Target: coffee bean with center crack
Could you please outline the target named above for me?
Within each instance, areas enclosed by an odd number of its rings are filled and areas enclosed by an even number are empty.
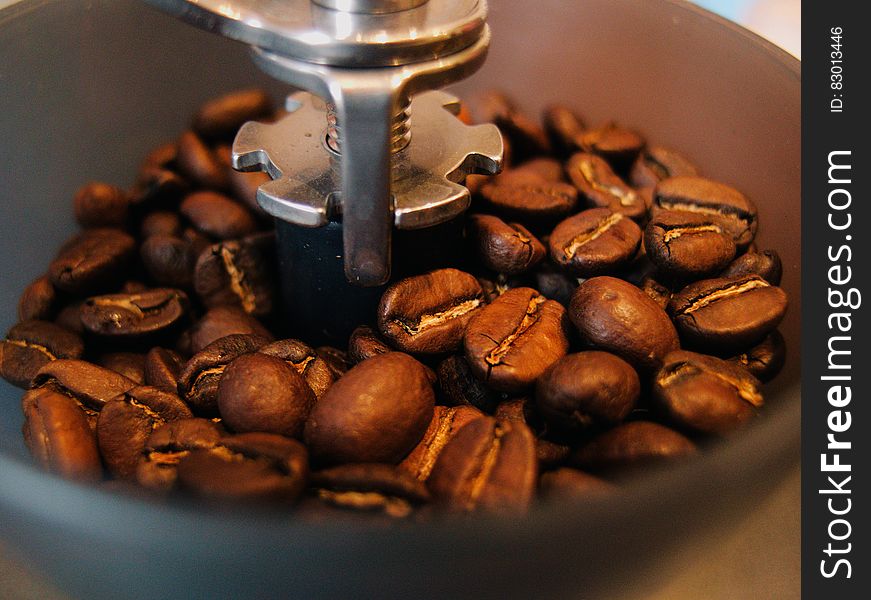
[[[177,467],[179,460],[193,451],[213,448],[219,444],[223,434],[221,428],[212,421],[200,418],[187,418],[169,422],[156,428],[149,436],[144,445],[137,464],[135,478],[140,485],[154,491],[168,491],[174,487],[177,476]]]
[[[671,280],[682,281],[697,279],[717,273],[733,260],[737,248],[731,236],[722,226],[719,220],[709,215],[677,211],[662,211],[652,218],[646,227],[644,235],[644,245],[648,257],[658,269],[658,273]]]
[[[640,134],[622,127],[613,122],[609,122],[597,128],[586,130],[579,136],[578,140],[581,147],[585,152],[600,156],[611,164],[617,169],[623,170],[632,164],[646,144],[645,140]]]
[[[439,455],[449,441],[466,425],[473,420],[485,416],[482,412],[471,406],[462,406],[452,407],[436,406],[433,417],[422,439],[410,454],[398,466],[412,475],[419,480],[425,482],[428,478]]]
[[[407,278],[392,285],[383,293],[378,309],[378,324],[380,332],[396,347],[407,352],[433,354],[451,351],[459,347],[466,325],[483,303],[483,292],[477,280],[470,274],[454,269],[440,269],[424,275]]]
[[[640,223],[647,219],[648,207],[643,197],[624,182],[603,158],[589,153],[578,153],[571,157],[566,168],[570,179],[583,195],[590,207],[608,208],[613,212],[622,214]]]
[[[73,359],[80,358],[85,350],[81,337],[53,323],[35,320],[27,320],[19,323],[12,327],[0,343],[0,376],[12,384],[25,389],[29,387],[32,379],[44,365],[57,359]]]
[[[298,340],[291,339],[277,341],[267,345],[260,349],[260,353],[278,358],[282,360],[302,377],[314,393],[317,398],[322,397],[333,381],[342,375],[335,375],[328,364],[316,351],[306,344]]]
[[[499,273],[512,274],[519,274],[527,271],[539,263],[545,257],[545,249],[539,240],[523,226],[517,223],[506,223],[497,217],[489,215],[471,215],[468,221],[472,240],[479,261],[486,267]]]
[[[637,224],[619,212],[614,212],[607,208],[596,208],[586,210],[563,221],[553,230],[549,242],[550,255],[553,261],[564,269],[580,277],[590,277],[617,270],[625,266],[636,256],[641,240],[641,231]]]
[[[733,261],[720,275],[722,277],[732,277],[749,275],[753,274],[758,275],[773,285],[780,285],[783,271],[780,257],[776,250],[767,250],[760,252],[747,252]]]
[[[677,176],[696,176],[698,172],[697,168],[688,160],[674,151],[661,147],[650,147],[641,152],[633,164],[630,176],[630,180],[633,186],[640,188],[655,187],[660,181]]]
[[[197,230],[215,239],[222,240],[236,239],[253,233],[257,228],[255,220],[248,210],[238,203],[220,193],[209,191],[199,191],[188,195],[181,204],[180,211],[194,226]]]
[[[106,291],[119,284],[125,276],[127,268],[135,255],[136,247],[135,240],[129,235],[117,229],[90,229],[65,244],[49,267],[49,276],[53,285],[58,289],[72,294],[83,295]]]
[[[430,501],[430,494],[423,483],[401,468],[391,465],[371,463],[369,464],[352,464],[336,466],[313,473],[311,479],[311,487],[314,494],[319,500],[331,506],[346,510],[383,515],[392,518],[407,518],[420,506]]]
[[[123,339],[150,337],[168,333],[181,326],[187,318],[189,307],[189,302],[186,294],[179,290],[168,288],[160,288],[139,293],[117,294],[93,297],[86,300],[81,309],[81,320],[86,329],[93,334],[110,338]]]
[[[197,260],[193,276],[196,293],[206,306],[233,305],[241,307],[245,312],[257,316],[265,316],[272,312],[275,299],[274,281],[276,279],[272,262],[274,251],[274,237],[270,234],[258,234],[238,240],[224,242],[213,245],[201,254]]]

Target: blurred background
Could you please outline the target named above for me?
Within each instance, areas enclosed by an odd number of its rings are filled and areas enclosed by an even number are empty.
[[[695,3],[743,25],[782,47],[797,57],[801,59],[801,0],[696,0]]]

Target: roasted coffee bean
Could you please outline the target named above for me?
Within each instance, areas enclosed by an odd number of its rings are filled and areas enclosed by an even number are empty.
[[[217,401],[220,414],[227,427],[236,432],[262,431],[284,435],[288,437],[300,437],[306,420],[316,399],[311,389],[299,373],[282,359],[264,354],[255,353],[239,356],[225,368],[219,384]]]
[[[538,467],[535,452],[535,439],[528,427],[519,422],[483,417],[471,421],[458,432],[441,451],[428,480],[427,484],[436,499],[452,510],[467,511],[481,510],[506,513],[523,513],[528,509],[532,501],[537,481]]]
[[[678,432],[659,424],[646,421],[632,421],[620,425],[597,436],[573,453],[572,462],[579,467],[597,472],[604,471],[615,471],[683,458],[696,452],[695,444]]]
[[[529,428],[536,437],[535,442],[535,451],[537,460],[542,468],[552,468],[564,462],[571,452],[571,448],[567,445],[549,440],[544,437],[548,434],[548,427],[539,414],[534,402],[528,397],[524,397],[508,399],[500,403],[492,415],[497,419],[520,422]]]
[[[472,104],[475,120],[479,122],[490,122],[497,125],[504,137],[508,138],[511,147],[513,159],[520,163],[527,158],[548,153],[550,149],[549,141],[543,130],[536,122],[520,111],[504,93],[492,90],[478,96]]]
[[[369,464],[350,464],[333,467],[313,473],[311,477],[311,487],[314,494],[318,499],[332,506],[348,510],[359,511],[382,514],[392,518],[405,518],[410,516],[416,508],[430,501],[430,493],[423,483],[401,468],[391,465],[371,463]]]
[[[222,190],[227,188],[228,180],[226,168],[213,152],[198,135],[191,131],[187,131],[180,136],[178,143],[177,166],[181,173],[188,179],[205,188],[216,190]]]
[[[459,347],[466,325],[483,303],[483,292],[477,280],[470,274],[454,269],[440,269],[424,275],[407,278],[393,284],[383,293],[378,309],[378,326],[381,333],[392,345],[406,352],[433,354],[451,351]]]
[[[644,245],[647,255],[662,275],[673,280],[690,280],[712,275],[722,270],[735,257],[736,247],[731,235],[722,227],[718,218],[711,218],[711,215],[676,211],[663,211],[654,216],[647,225],[644,234]]]
[[[75,301],[61,308],[54,319],[54,323],[68,331],[81,335],[85,335],[85,329],[81,321],[81,307],[84,301]]]
[[[663,357],[669,352],[679,348],[678,335],[667,314],[648,296],[638,288],[627,282],[613,277],[602,276],[589,279],[579,286],[572,299],[569,310],[570,317],[583,338],[595,346],[618,355],[637,368],[648,372],[658,367]]]
[[[176,141],[170,141],[155,147],[146,155],[139,168],[147,168],[149,167],[170,169],[175,167],[178,153],[178,146]]]
[[[176,394],[148,386],[137,386],[108,402],[102,409],[97,420],[97,438],[100,452],[109,471],[117,477],[128,479],[134,477],[141,454],[148,438],[155,429],[165,423],[192,417],[191,411],[179,398]]]
[[[140,172],[134,185],[129,193],[130,203],[134,209],[138,211],[177,207],[178,203],[190,190],[190,184],[180,175],[174,171],[163,167],[145,167]]]
[[[298,340],[287,339],[271,343],[261,348],[260,353],[281,359],[302,377],[314,393],[317,398],[321,398],[335,379],[342,375],[334,375],[328,364],[316,351],[306,344]]]
[[[200,497],[224,500],[240,500],[270,502],[285,504],[294,502],[306,486],[308,478],[308,455],[305,447],[297,441],[276,434],[256,432],[239,434],[223,438],[220,444],[210,449],[195,449],[179,459],[177,467],[177,486],[181,489]]]
[[[534,275],[534,288],[547,298],[554,300],[567,307],[578,284],[578,279],[555,269],[549,262],[545,262],[536,271]]]
[[[475,375],[496,390],[507,392],[519,392],[529,388],[540,375],[568,351],[566,310],[561,304],[547,299],[531,288],[515,288],[506,292],[479,312],[469,323],[464,336],[465,357]]]
[[[201,351],[210,344],[219,339],[232,334],[252,334],[272,342],[273,338],[272,334],[254,317],[246,313],[240,308],[232,306],[219,306],[209,310],[190,330],[190,351],[195,354]]]
[[[43,468],[70,479],[89,482],[99,481],[102,476],[102,467],[95,437],[85,414],[74,399],[54,390],[46,389],[33,391],[24,412],[25,420],[23,429],[25,441],[32,455]]]
[[[250,212],[245,207],[220,193],[209,191],[199,191],[188,195],[182,202],[179,210],[194,226],[199,231],[218,240],[229,240],[252,234],[257,229],[256,222]]]
[[[636,256],[641,240],[641,231],[637,224],[624,215],[606,208],[596,208],[586,210],[563,221],[553,230],[549,242],[550,256],[554,262],[577,276],[590,277],[617,270],[625,266]]]
[[[660,413],[677,427],[708,435],[725,435],[754,417],[764,401],[760,389],[761,383],[746,370],[738,365],[710,356],[680,350],[666,355],[662,367],[654,376],[652,389],[654,405]]]
[[[529,175],[550,183],[565,182],[564,168],[562,162],[553,158],[545,157],[539,157],[527,161],[504,173],[505,175],[524,176]],[[500,181],[505,180],[501,175],[496,177]]]
[[[699,177],[678,176],[663,180],[656,186],[654,200],[654,214],[661,210],[673,210],[703,214],[716,219],[723,230],[730,234],[739,250],[743,251],[754,239],[758,225],[756,207],[749,199],[736,189],[721,183]]]
[[[274,254],[274,236],[270,233],[249,236],[240,240],[218,243],[201,253],[197,259],[193,277],[196,293],[207,307],[226,305],[240,306],[245,312],[257,316],[266,316],[272,312],[275,298],[274,282],[276,278],[271,260]]]
[[[182,233],[183,229],[180,216],[175,212],[162,210],[153,212],[144,217],[141,222],[140,229],[140,235],[142,239],[147,239],[154,235],[160,235],[172,237],[179,237]]]
[[[387,353],[393,350],[387,343],[375,330],[370,327],[365,325],[361,325],[354,330],[350,336],[348,348],[348,356],[352,363],[356,364],[378,355]]]
[[[186,289],[191,289],[193,282],[193,275],[196,256],[190,243],[177,237],[163,234],[156,234],[147,238],[140,247],[140,256],[144,267],[151,279],[158,285]]]
[[[612,121],[598,128],[587,130],[581,134],[578,140],[581,147],[585,152],[600,156],[613,165],[617,169],[624,169],[633,163],[646,144],[645,139],[637,133],[619,126]]]
[[[98,413],[106,403],[136,386],[136,382],[131,380],[116,372],[85,361],[74,359],[58,359],[43,366],[33,378],[31,392],[41,389],[57,391],[74,399],[85,413],[91,426],[95,429]],[[27,392],[22,400],[22,408],[27,412],[27,406],[32,400]]]
[[[612,495],[616,490],[615,486],[595,476],[572,468],[564,467],[556,470],[547,472],[541,475],[539,487],[540,493],[545,498],[573,499],[602,497]]]
[[[212,421],[200,418],[188,418],[170,422],[156,428],[147,438],[139,458],[135,475],[137,482],[144,487],[157,491],[166,491],[174,487],[177,476],[178,461],[192,450],[201,450],[213,448],[219,444],[223,434],[220,428]]]
[[[316,349],[317,355],[322,359],[327,366],[334,380],[338,379],[346,373],[354,365],[347,353],[337,348],[330,346],[321,346]]]
[[[332,385],[314,407],[305,426],[305,440],[314,458],[322,463],[373,462],[398,463],[418,444],[432,419],[434,403],[434,393],[424,366],[406,354],[393,352],[373,357],[360,363]]]
[[[640,188],[655,187],[660,181],[677,176],[698,176],[698,170],[690,161],[672,150],[660,147],[650,147],[641,152],[633,164],[630,176],[630,180],[633,186]]]
[[[664,285],[658,282],[652,277],[646,276],[641,281],[639,286],[643,292],[649,296],[653,301],[665,311],[672,297],[672,291]]]
[[[439,386],[447,405],[456,406],[471,406],[491,414],[501,400],[501,395],[488,387],[474,375],[465,358],[460,355],[453,355],[443,360],[438,366],[437,371]]]
[[[722,277],[735,277],[755,274],[761,277],[773,285],[779,286],[782,278],[782,262],[776,250],[766,250],[761,252],[748,252],[734,260],[720,275]]]
[[[552,222],[564,217],[574,211],[577,205],[577,190],[570,184],[559,182],[547,182],[534,175],[524,175],[523,181],[503,182],[491,181],[481,186],[480,195],[492,211],[508,219],[538,224]]]
[[[598,425],[611,425],[621,422],[634,407],[640,395],[640,382],[637,374],[630,364],[613,354],[599,351],[587,351],[563,357],[538,379],[536,387],[536,402],[541,415],[549,425],[558,430],[567,431],[579,431]]]
[[[124,190],[110,184],[99,182],[91,182],[79,189],[74,198],[74,212],[76,220],[83,228],[90,228],[113,227],[123,228],[126,224],[128,217],[129,198]]]
[[[145,355],[131,352],[111,352],[99,356],[96,361],[98,365],[116,372],[135,382],[140,385],[144,385],[145,381]]]
[[[156,335],[170,331],[177,327],[186,319],[189,308],[188,298],[182,291],[169,288],[161,288],[140,293],[107,295],[89,298],[82,306],[81,313],[82,323],[89,332],[102,336],[125,339]]]
[[[580,136],[585,128],[583,121],[576,113],[567,107],[560,105],[553,105],[546,108],[543,113],[543,122],[545,131],[549,138],[555,153],[565,159],[580,150]]]
[[[778,330],[774,330],[765,337],[760,343],[740,354],[729,359],[730,362],[740,365],[761,381],[768,382],[777,375],[785,364],[786,352],[786,345],[782,335]]]
[[[144,380],[147,385],[161,389],[176,392],[178,379],[183,363],[181,357],[174,351],[155,346],[146,354],[144,364]]]
[[[218,413],[218,389],[221,378],[227,365],[240,356],[257,351],[269,342],[266,339],[256,335],[233,334],[218,339],[193,356],[183,366],[178,379],[178,394],[197,414],[214,415]]]
[[[572,156],[568,162],[566,168],[571,181],[578,188],[585,198],[589,207],[609,208],[613,212],[622,214],[640,223],[647,219],[648,207],[643,197],[625,183],[602,157],[587,153],[579,153]]]
[[[57,359],[73,359],[80,358],[84,351],[84,344],[79,336],[53,323],[35,320],[19,322],[9,330],[4,340],[0,341],[0,376],[12,384],[25,389],[29,387],[32,379],[44,365]]]
[[[53,285],[60,290],[74,294],[81,295],[106,291],[120,284],[126,274],[126,270],[135,254],[136,247],[135,240],[127,234],[117,229],[91,229],[81,234],[66,244],[49,266],[49,276]]]
[[[745,349],[758,342],[777,327],[785,315],[788,303],[786,295],[780,288],[772,285],[756,274],[740,277],[706,279],[688,285],[674,295],[669,305],[669,311],[683,340],[689,346],[719,353],[728,353]]]
[[[260,89],[247,89],[229,93],[213,99],[202,105],[194,116],[193,123],[193,129],[200,135],[208,139],[222,139],[231,140],[235,135],[237,131],[246,121],[264,119],[270,116],[273,111],[273,102],[267,93]]]
[[[18,304],[18,315],[19,321],[36,320],[50,320],[54,317],[57,300],[57,294],[48,277],[44,275],[30,283],[21,294]]]
[[[545,257],[545,248],[537,238],[519,223],[506,223],[497,217],[488,215],[471,215],[469,221],[470,233],[479,261],[486,267],[500,273],[515,274],[526,272],[539,263]]]
[[[459,406],[453,407],[435,406],[433,418],[422,439],[410,454],[398,466],[409,473],[417,479],[423,482],[427,480],[439,455],[446,445],[457,433],[460,429],[473,420],[485,416],[482,412],[471,406]]]

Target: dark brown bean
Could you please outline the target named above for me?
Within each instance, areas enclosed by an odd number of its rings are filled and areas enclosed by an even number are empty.
[[[668,352],[678,349],[679,343],[677,333],[667,314],[648,296],[638,288],[627,282],[611,277],[603,276],[590,279],[580,285],[572,299],[569,310],[571,319],[583,337],[593,345],[616,354],[643,371],[650,371],[658,367],[662,359]]]
[[[780,371],[785,364],[786,354],[786,344],[782,335],[777,329],[770,333],[758,344],[742,353],[730,358],[730,362],[740,365],[761,381],[767,382],[773,379]]]
[[[572,456],[573,463],[582,468],[598,471],[615,471],[683,458],[696,452],[696,446],[683,435],[665,426],[646,421],[632,421],[620,425],[597,436],[577,450]]]
[[[274,254],[274,237],[271,233],[249,236],[240,240],[223,242],[213,245],[202,253],[197,260],[193,276],[196,293],[207,307],[226,305],[240,306],[245,312],[257,316],[266,316],[272,312],[275,299],[274,282],[276,278],[272,261]]]
[[[617,270],[625,266],[636,256],[641,240],[641,231],[637,224],[619,212],[614,212],[608,208],[596,208],[586,210],[563,221],[553,230],[549,242],[550,256],[555,263],[576,275],[583,277],[590,277]]]
[[[193,356],[183,367],[178,378],[178,394],[195,412],[206,415],[215,415],[218,411],[218,391],[221,378],[227,365],[241,355],[255,352],[268,343],[267,339],[255,335],[232,334],[218,339]]]
[[[722,277],[734,277],[754,274],[758,275],[773,285],[779,286],[782,278],[782,262],[776,250],[766,250],[761,252],[748,252],[734,260],[720,275]]]
[[[652,218],[646,227],[644,234],[644,245],[648,257],[662,275],[673,280],[690,280],[712,275],[722,270],[735,257],[736,247],[731,235],[722,227],[719,220],[710,215],[677,211],[662,211]]]
[[[531,288],[515,288],[506,292],[479,312],[469,323],[464,336],[465,355],[475,375],[497,391],[518,392],[527,389],[546,370],[567,352],[568,348],[566,311],[564,307],[556,302],[545,298]]]
[[[407,278],[393,284],[383,293],[378,309],[378,324],[380,332],[397,348],[409,352],[432,354],[447,352],[458,348],[462,340],[463,333],[469,320],[483,304],[483,292],[477,280],[470,274],[454,269],[440,269],[424,275]]]
[[[361,325],[354,330],[350,336],[348,350],[348,356],[352,363],[356,364],[375,356],[389,352],[393,350],[381,336],[375,330],[370,327],[365,325]]]
[[[246,121],[264,119],[270,116],[273,111],[273,102],[267,93],[260,89],[247,89],[232,92],[213,99],[202,105],[198,110],[193,119],[193,129],[200,135],[208,139],[222,139],[231,140],[235,135],[237,131]]]
[[[460,355],[453,355],[443,360],[438,366],[437,371],[439,386],[447,404],[454,406],[471,406],[491,414],[501,400],[501,395],[488,387],[474,375],[465,358]]]
[[[478,259],[485,267],[499,273],[516,274],[525,272],[537,265],[545,256],[545,248],[537,238],[519,223],[506,223],[497,217],[489,215],[471,215],[468,220],[471,236]]]
[[[619,126],[613,122],[609,122],[599,128],[586,130],[579,138],[579,143],[585,152],[601,156],[617,169],[623,169],[631,165],[646,144],[644,138],[638,133]]]
[[[177,467],[179,460],[193,450],[211,449],[218,445],[222,437],[221,429],[212,421],[200,418],[189,418],[170,422],[156,428],[149,436],[145,443],[136,468],[136,479],[139,484],[154,491],[166,491],[174,487],[177,476]]]
[[[216,190],[227,189],[228,181],[226,168],[211,149],[205,144],[201,138],[191,131],[185,131],[178,140],[178,148],[177,165],[181,173],[188,179],[205,188]]]
[[[636,404],[640,395],[640,382],[637,374],[630,364],[613,354],[599,351],[588,351],[564,356],[537,380],[536,399],[538,408],[545,421],[555,429],[565,431],[580,431],[595,425],[610,425],[618,423],[624,419]]]
[[[70,479],[89,482],[99,481],[102,476],[102,467],[95,437],[85,414],[74,399],[53,390],[46,389],[34,391],[25,409],[24,438],[31,453],[43,468]]]
[[[583,121],[576,113],[567,107],[560,105],[551,105],[543,110],[543,120],[544,128],[550,140],[555,153],[565,159],[580,150],[580,136],[585,128]]]
[[[430,501],[430,494],[423,483],[401,468],[391,465],[372,463],[374,464],[352,464],[333,467],[313,473],[311,479],[311,486],[318,499],[332,506],[347,510],[359,511],[382,514],[392,518],[408,518],[418,507]]]
[[[534,175],[524,175],[522,181],[509,182],[504,180],[500,183],[496,181],[485,183],[480,190],[481,196],[492,211],[510,220],[517,220],[527,223],[549,223],[564,217],[574,211],[577,205],[577,190],[570,184],[559,182],[547,182]]]
[[[479,510],[507,513],[523,513],[528,509],[532,501],[537,481],[538,467],[535,452],[535,439],[528,427],[518,422],[482,417],[471,421],[452,438],[439,455],[427,482],[434,497],[450,509],[465,512]]]
[[[571,448],[563,443],[555,442],[545,437],[548,433],[548,427],[542,418],[533,400],[528,397],[524,396],[517,398],[511,398],[500,403],[492,415],[499,420],[517,421],[528,427],[536,437],[535,442],[535,454],[541,468],[551,468],[562,464],[571,452]]]
[[[639,286],[643,292],[649,296],[653,301],[665,311],[672,297],[672,293],[669,288],[655,280],[653,277],[647,276],[642,279]]]
[[[179,488],[200,497],[222,500],[243,500],[286,504],[294,502],[304,489],[308,479],[308,457],[305,447],[297,441],[275,434],[258,432],[239,434],[223,438],[218,446],[210,449],[195,449],[179,459],[177,467],[177,484]]]
[[[114,476],[126,479],[135,477],[137,466],[147,440],[153,430],[165,423],[192,417],[190,409],[173,393],[146,386],[137,386],[108,402],[101,410],[97,422],[97,436],[100,452],[107,467]]]
[[[321,398],[329,387],[340,375],[335,375],[328,364],[316,351],[306,344],[298,340],[288,339],[274,342],[263,347],[259,351],[260,353],[281,359],[302,377],[314,393],[317,398]]]
[[[256,222],[251,214],[245,207],[220,193],[209,191],[200,191],[187,195],[180,205],[180,211],[194,226],[197,230],[213,238],[220,240],[229,240],[252,234],[256,229]]]
[[[160,235],[172,237],[178,237],[182,235],[183,228],[180,216],[175,212],[163,210],[150,213],[142,219],[140,227],[140,235],[142,239],[147,239],[154,235]]]
[[[98,182],[90,182],[78,190],[74,198],[74,212],[76,220],[83,228],[117,227],[122,228],[127,224],[129,200],[127,193],[122,189],[106,183]]]
[[[534,275],[534,288],[547,298],[554,300],[567,307],[578,284],[577,278],[568,275],[558,270],[549,262],[544,262],[536,271]]]
[[[133,338],[157,335],[171,331],[182,323],[187,317],[189,306],[187,295],[178,289],[162,288],[139,293],[106,295],[89,298],[82,306],[81,311],[82,323],[89,332],[102,336],[117,338]]]
[[[777,327],[785,315],[788,303],[786,295],[780,288],[772,285],[757,275],[739,277],[706,279],[688,285],[673,296],[669,306],[669,311],[683,340],[693,347],[718,353],[728,353],[745,349],[758,342]]]
[[[163,208],[176,208],[180,201],[190,190],[190,184],[181,176],[172,170],[162,167],[146,167],[141,170],[133,187],[129,192],[130,202],[133,208],[139,211]]]
[[[241,308],[230,306],[219,306],[209,310],[190,330],[191,352],[195,354],[201,351],[210,344],[219,339],[232,334],[252,334],[272,342],[273,338],[271,333],[254,317],[244,312]]]
[[[457,433],[460,429],[473,420],[485,416],[482,412],[471,406],[464,406],[450,407],[436,406],[433,417],[423,437],[411,453],[398,466],[409,473],[420,481],[426,482],[439,455],[446,445]]]
[[[581,499],[605,497],[615,493],[616,489],[613,485],[595,476],[572,468],[565,467],[552,471],[547,472],[541,475],[539,489],[542,496],[546,498],[561,499]]]
[[[652,391],[655,406],[668,420],[680,428],[711,435],[723,435],[732,431],[754,417],[764,401],[760,389],[761,383],[746,370],[736,364],[713,357],[681,350],[673,352],[666,356],[662,367],[654,377]]]
[[[633,164],[630,176],[632,185],[639,188],[655,187],[662,180],[677,176],[698,176],[698,170],[690,161],[674,151],[660,147],[650,147],[641,152]]]
[[[537,157],[524,162],[496,177],[497,181],[504,182],[513,176],[524,177],[531,176],[544,181],[552,183],[561,182],[565,181],[564,169],[562,162],[556,159],[548,157]],[[506,174],[506,178],[501,176]]]
[[[81,335],[85,335],[85,329],[81,321],[81,307],[84,302],[83,300],[77,300],[61,308],[54,319],[54,323],[68,331]]]
[[[161,389],[176,392],[178,379],[183,363],[181,357],[174,351],[158,347],[154,347],[145,355],[144,370],[144,380],[147,385]]]
[[[144,267],[151,279],[158,285],[186,289],[191,289],[193,281],[193,275],[196,258],[191,245],[188,241],[173,236],[161,234],[156,234],[147,238],[140,247],[140,256]]]
[[[43,275],[29,284],[21,294],[18,304],[18,315],[19,321],[36,320],[50,320],[54,317],[57,301],[57,294],[47,275]]]
[[[113,352],[100,355],[95,362],[100,366],[112,370],[135,382],[140,385],[144,385],[145,381],[145,355],[132,352]]]
[[[102,292],[120,284],[126,274],[126,270],[135,254],[136,247],[135,240],[127,234],[117,229],[91,229],[73,239],[64,246],[49,267],[49,276],[53,285],[60,290],[74,294],[82,295]]]
[[[284,435],[288,437],[300,437],[306,420],[316,399],[311,389],[299,373],[282,359],[264,354],[255,353],[240,356],[227,365],[219,383],[217,402],[222,419],[231,430],[238,432],[262,431]]]
[[[317,355],[323,360],[329,369],[334,380],[338,379],[346,373],[354,365],[347,353],[337,348],[330,346],[321,346],[316,349]]]
[[[572,156],[568,162],[566,168],[571,181],[578,188],[585,198],[589,207],[600,207],[609,208],[612,212],[620,213],[640,223],[647,219],[648,207],[641,195],[626,184],[602,157],[587,153],[579,153]]]
[[[419,442],[432,419],[434,403],[434,393],[425,369],[421,364],[406,354],[392,352],[371,358],[360,363],[332,385],[314,407],[305,426],[305,439],[314,458],[324,463],[371,462],[399,463]]]
[[[654,214],[661,210],[674,210],[704,214],[716,219],[722,228],[730,234],[739,250],[744,250],[753,241],[758,225],[756,207],[748,198],[736,189],[718,182],[698,177],[679,176],[663,180],[656,186],[654,200]]]
[[[492,90],[478,96],[472,103],[474,117],[477,122],[491,122],[498,126],[504,137],[508,138],[512,151],[513,160],[521,162],[527,158],[549,153],[550,148],[549,141],[543,130],[536,122],[520,111],[515,105],[503,92]]]
[[[9,330],[4,340],[0,341],[0,376],[12,384],[25,389],[29,387],[32,379],[44,365],[57,359],[73,359],[80,358],[84,351],[84,344],[79,336],[53,323],[35,320],[19,322]]]

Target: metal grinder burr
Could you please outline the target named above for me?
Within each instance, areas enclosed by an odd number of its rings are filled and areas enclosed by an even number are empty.
[[[470,76],[484,63],[490,40],[485,0],[147,0],[154,5],[194,25],[249,44],[253,60],[264,72],[303,91],[287,96],[287,115],[274,123],[246,123],[237,134],[232,151],[233,168],[244,171],[265,170],[273,179],[258,189],[257,202],[276,219],[277,241],[285,315],[292,315],[293,331],[317,341],[345,341],[353,326],[370,320],[383,287],[391,277],[451,264],[461,244],[462,216],[471,199],[462,183],[469,174],[496,174],[502,167],[502,139],[494,125],[467,126],[458,119],[459,101],[449,94],[433,90]]]

